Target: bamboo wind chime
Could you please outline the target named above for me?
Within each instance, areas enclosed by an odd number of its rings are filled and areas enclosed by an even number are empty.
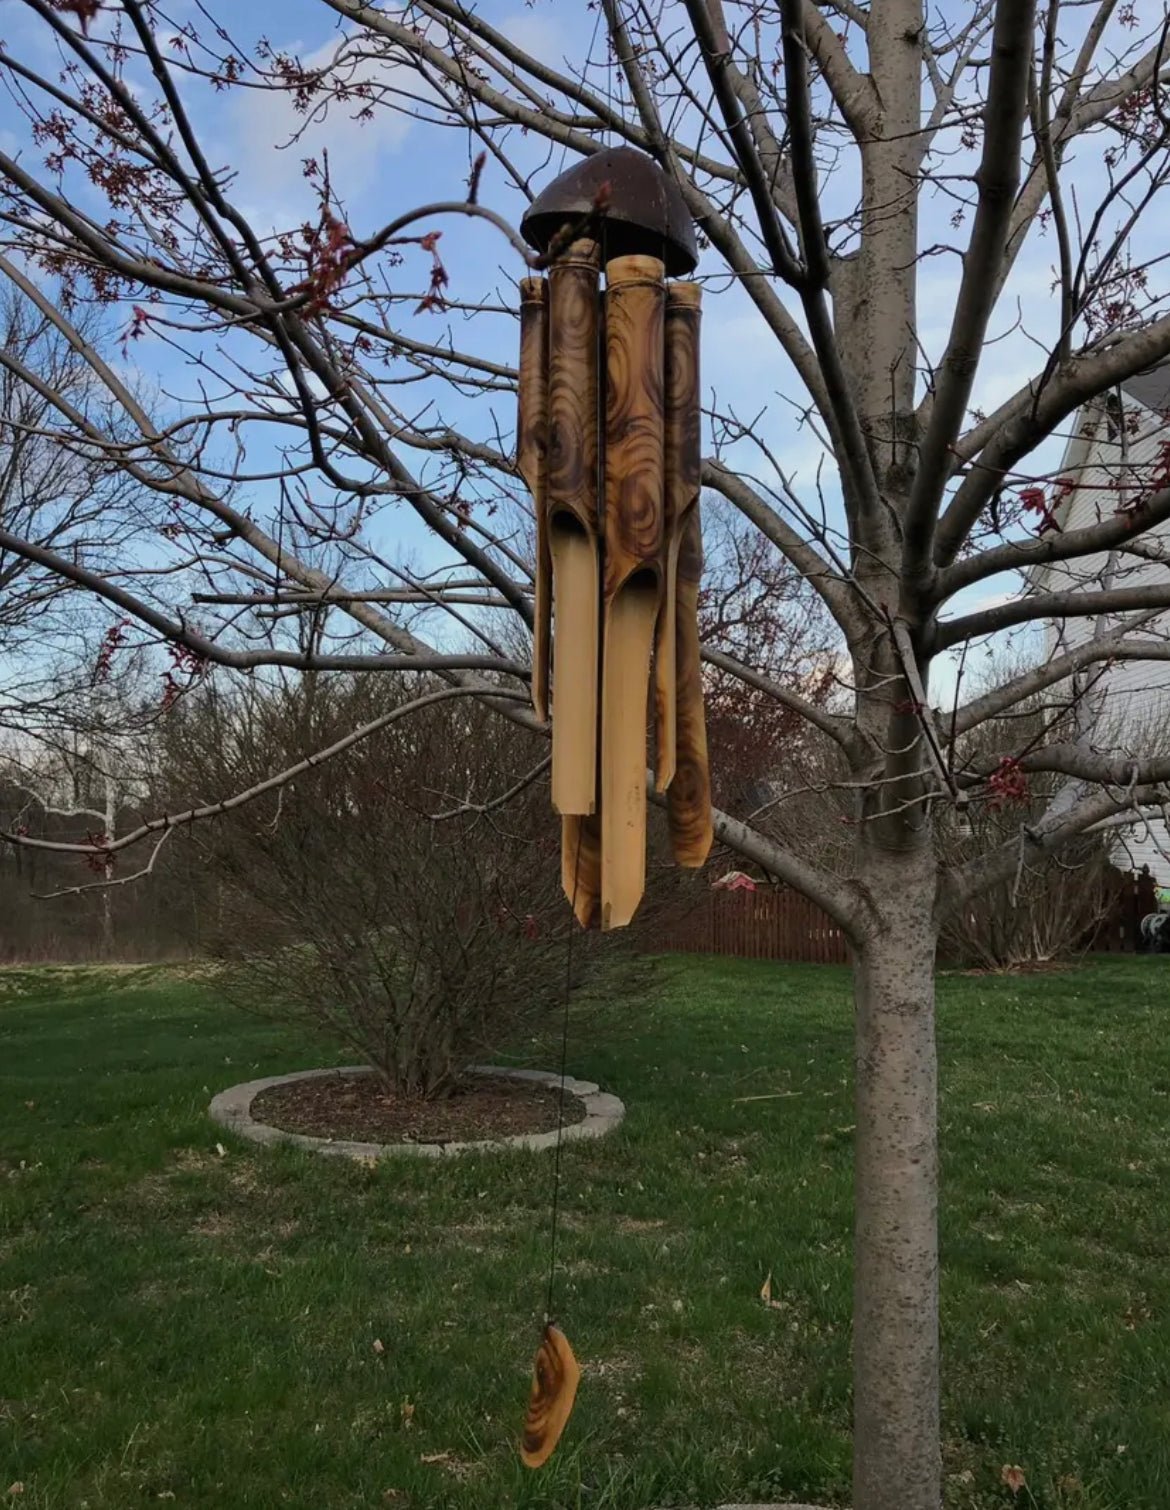
[[[701,570],[699,360],[700,288],[676,278],[697,263],[691,220],[677,188],[653,162],[632,148],[598,153],[554,182],[532,205],[521,226],[528,240],[546,253],[565,244],[567,226],[586,225],[604,184],[606,207],[590,229],[552,256],[548,277],[522,281],[518,465],[534,501],[537,526],[533,700],[539,718],[552,720],[552,804],[562,818],[562,882],[579,923],[610,929],[630,923],[645,886],[648,726],[654,727],[653,784],[665,794],[674,859],[682,866],[701,867],[713,841],[697,615]]]

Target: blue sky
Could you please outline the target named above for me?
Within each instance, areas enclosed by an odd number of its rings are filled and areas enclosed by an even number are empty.
[[[371,124],[357,125],[340,111],[306,128],[287,97],[244,90],[213,96],[205,88],[185,89],[210,159],[237,170],[233,199],[264,231],[316,218],[315,197],[302,172],[302,159],[326,153],[354,235],[367,235],[400,211],[425,201],[460,197],[474,146],[463,131],[436,129],[380,109]],[[770,445],[799,486],[813,487],[822,452],[813,435],[797,426],[791,399],[803,396],[790,367],[738,286],[708,285],[703,352],[705,387],[743,418],[759,416]],[[1043,362],[1037,343],[1055,333],[1051,241],[1039,234],[1020,261],[996,321],[997,341],[985,360],[972,404],[989,410],[1019,387]],[[494,25],[550,63],[583,56],[592,41],[598,13],[579,0],[480,0],[478,8]],[[225,16],[240,43],[265,35],[276,46],[312,63],[326,59],[341,37],[336,16],[316,0],[253,0],[229,8],[211,0],[211,12]],[[509,304],[511,281],[522,272],[517,259],[496,231],[478,222],[451,217],[438,224],[453,297],[473,298],[492,288]],[[505,317],[405,316],[405,331],[433,341],[451,324],[456,345],[502,360],[514,360],[516,324]],[[920,299],[920,338],[927,353],[937,355],[948,331],[959,269],[957,256],[945,252],[923,262]],[[177,395],[190,391],[191,374],[149,334],[130,349],[139,378]],[[471,401],[447,394],[443,406],[447,419],[474,434],[490,434],[494,419],[505,434],[512,428],[513,401],[502,396]],[[404,504],[383,520],[387,545],[423,569],[438,561],[435,543]],[[46,29],[12,0],[0,8],[0,34],[14,50],[46,49]],[[950,202],[924,198],[921,244],[952,243],[967,233],[949,229]],[[480,195],[484,202],[518,220],[523,201],[489,162]],[[410,258],[402,274],[422,291],[428,259],[420,252]],[[276,501],[258,484],[247,501],[259,516],[271,516]],[[0,111],[0,139],[10,152],[18,143],[7,102]],[[1012,585],[995,581],[978,590],[964,606],[998,597]],[[173,0],[172,15],[202,24],[189,0]],[[1092,195],[1091,175],[1073,161],[1079,191]],[[827,215],[849,186],[829,189]],[[554,153],[544,174],[551,177],[563,164],[562,154]],[[1050,447],[1039,462],[1054,467],[1060,446]],[[533,162],[548,154],[543,144],[532,141]],[[302,127],[303,135],[294,146],[283,146]]]

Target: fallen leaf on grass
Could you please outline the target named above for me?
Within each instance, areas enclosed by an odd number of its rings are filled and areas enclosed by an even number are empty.
[[[769,1270],[759,1293],[761,1301],[766,1307],[779,1310],[784,1308],[784,1303],[773,1299],[772,1288],[772,1271]]]
[[[228,1152],[225,1146],[221,1143],[217,1142],[215,1145],[216,1154],[221,1158],[225,1158]]]
[[[22,1495],[25,1491],[25,1484],[21,1481],[16,1481],[10,1485],[7,1492],[9,1496]]]
[[[1021,1489],[1026,1488],[1026,1478],[1022,1469],[1017,1465],[1004,1465],[1001,1470],[1001,1482],[1011,1490],[1013,1496],[1018,1495]]]
[[[400,1413],[401,1423],[404,1429],[410,1429],[413,1425],[413,1419],[415,1412],[415,1406],[413,1402],[408,1399],[404,1399],[401,1404],[400,1409]]]
[[[385,1351],[385,1346],[380,1338],[375,1338],[372,1344],[372,1348],[375,1354],[382,1355]]]

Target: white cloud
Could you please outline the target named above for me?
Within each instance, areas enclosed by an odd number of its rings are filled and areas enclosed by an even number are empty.
[[[301,114],[290,91],[241,89],[228,96],[220,155],[238,174],[235,197],[253,222],[265,230],[287,227],[299,218],[315,215],[315,196],[303,173],[306,158],[328,159],[333,190],[345,203],[359,202],[375,190],[386,157],[397,152],[411,129],[412,119],[383,103],[375,103],[371,120],[355,120],[363,105],[362,100],[331,104],[325,116]],[[342,75],[350,84],[369,83],[383,89],[393,86],[393,75],[400,73],[417,82],[414,74],[375,60],[365,59],[353,65],[345,64]],[[286,48],[307,70],[329,65],[346,46],[332,40],[306,53],[294,44]]]
[[[550,66],[558,66],[570,52],[578,54],[585,39],[581,27],[566,26],[566,18],[563,13],[557,16],[526,8],[507,17],[497,24],[497,29],[515,45],[531,56]]]

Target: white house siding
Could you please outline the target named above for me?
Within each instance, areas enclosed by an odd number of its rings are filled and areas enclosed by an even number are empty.
[[[1078,484],[1059,514],[1062,530],[1085,528],[1111,516],[1128,496],[1118,488],[1122,482],[1131,500],[1144,481],[1147,487],[1158,465],[1161,443],[1170,439],[1170,425],[1162,415],[1139,407],[1140,429],[1127,439],[1124,451],[1118,439],[1109,440],[1103,421],[1080,468],[1074,455],[1067,457]],[[1135,755],[1170,753],[1170,661],[1128,661],[1107,668],[1096,685],[1103,697],[1101,745]],[[1160,884],[1170,884],[1170,831],[1160,818],[1118,829],[1115,862],[1125,868],[1147,866]],[[1037,574],[1034,586],[1040,591],[1059,591],[1071,588],[1095,589],[1106,585],[1107,554],[1101,553],[1066,563],[1057,563]],[[1053,656],[1115,626],[1117,619],[1076,618],[1049,623],[1046,647]],[[1109,587],[1136,587],[1166,580],[1170,575],[1168,565],[1126,559],[1115,572]],[[1142,627],[1141,638],[1170,638],[1170,612]],[[1149,532],[1144,539],[1160,539],[1170,553],[1169,522]],[[1136,406],[1132,395],[1126,395],[1126,411],[1131,414]]]

